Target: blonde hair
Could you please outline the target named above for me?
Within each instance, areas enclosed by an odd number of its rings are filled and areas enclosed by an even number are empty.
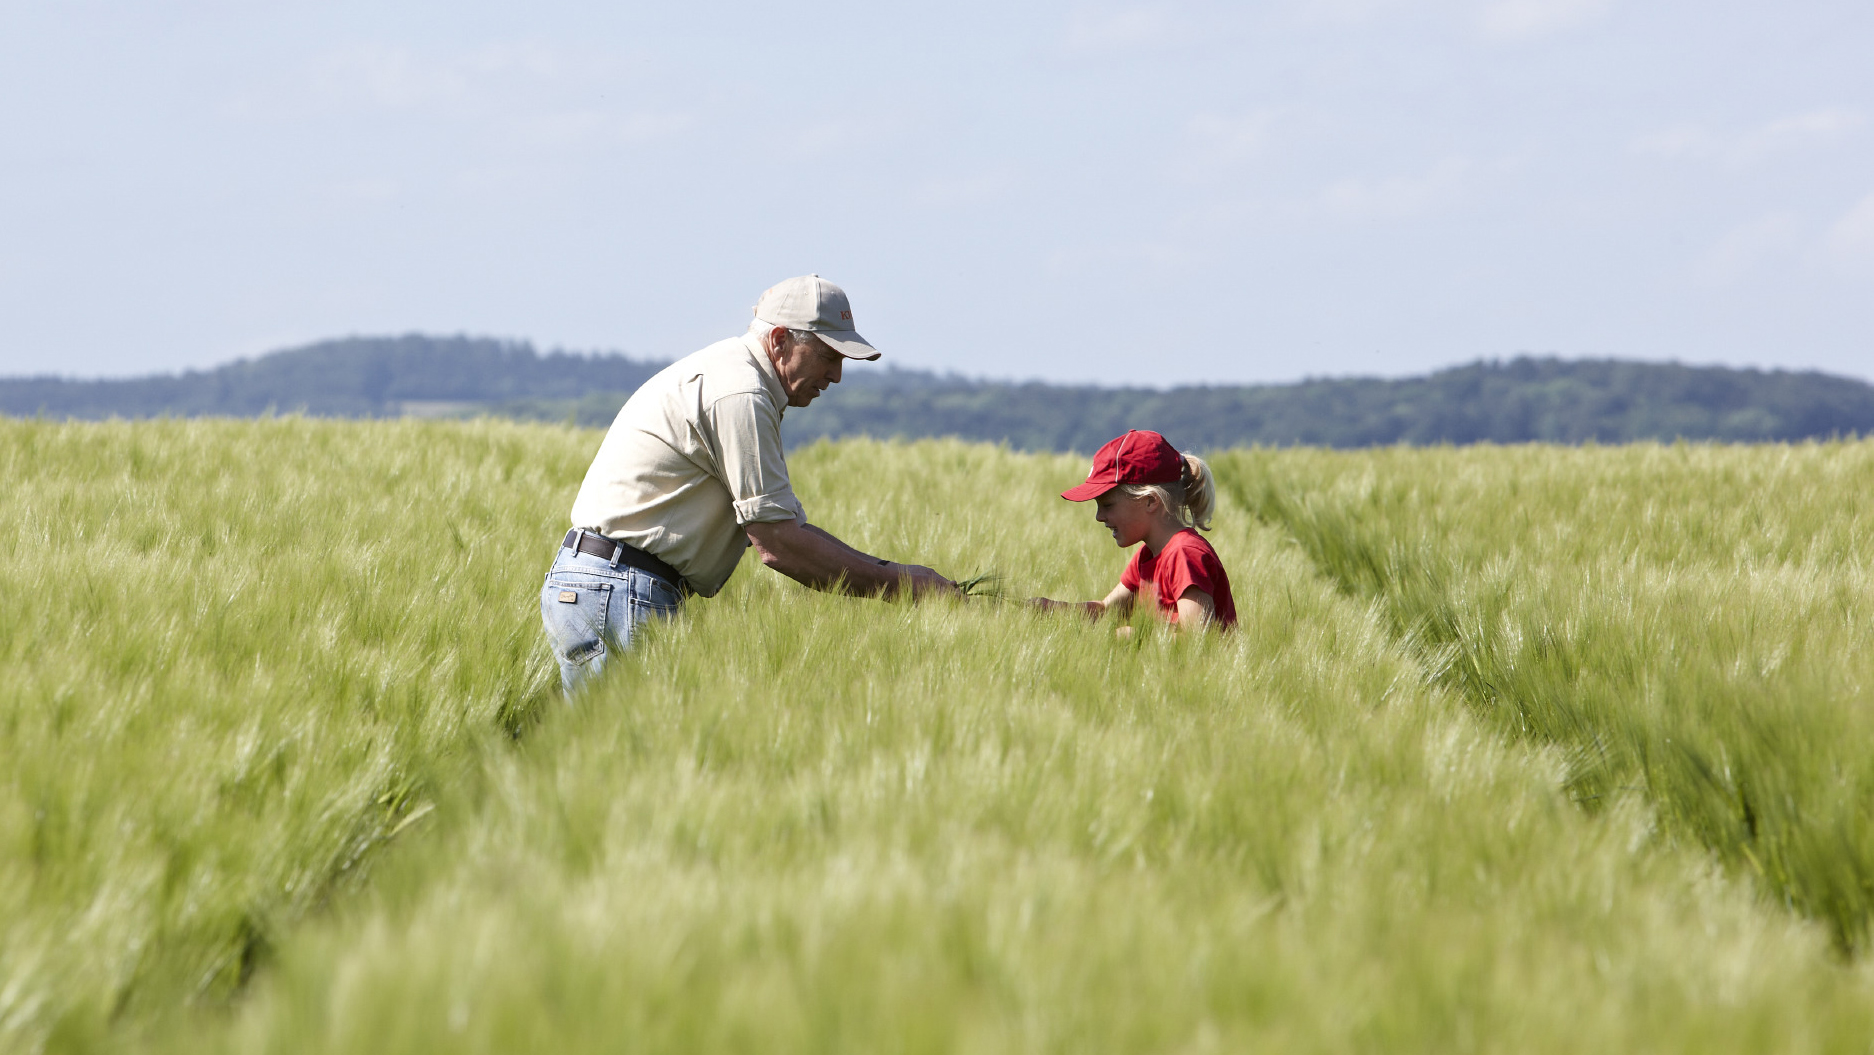
[[[1180,482],[1167,484],[1121,484],[1122,491],[1135,498],[1156,496],[1165,510],[1187,527],[1210,531],[1215,505],[1215,485],[1211,471],[1203,459],[1188,453],[1180,453],[1184,464]]]

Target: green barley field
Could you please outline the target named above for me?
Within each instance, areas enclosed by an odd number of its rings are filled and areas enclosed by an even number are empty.
[[[655,629],[590,692],[568,706],[538,629],[537,590],[599,431],[494,423],[279,420],[0,425],[0,1050],[28,1052],[611,1052],[1870,1051],[1874,1022],[1874,444],[1221,452],[1217,547],[1234,581],[1241,630],[1187,639],[1140,623],[1133,636],[991,598],[912,605],[814,595],[748,561],[722,595]],[[1085,462],[961,444],[844,442],[794,452],[796,487],[813,519],[863,548],[963,575],[997,571],[1012,595],[1098,597],[1124,562],[1086,508],[1056,498]]]

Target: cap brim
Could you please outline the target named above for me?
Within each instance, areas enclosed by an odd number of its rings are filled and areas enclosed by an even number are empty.
[[[1070,501],[1079,502],[1094,499],[1119,485],[1112,483],[1104,483],[1088,482],[1062,492],[1062,497]]]
[[[847,358],[870,361],[879,359],[881,354],[856,332],[857,331],[813,331],[814,335]]]

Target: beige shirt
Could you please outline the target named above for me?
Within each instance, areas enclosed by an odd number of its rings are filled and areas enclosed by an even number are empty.
[[[782,448],[780,424],[787,397],[772,362],[752,330],[748,335],[717,342],[670,365],[647,381],[623,406],[594,458],[570,513],[572,523],[651,553],[673,566],[698,594],[713,597],[730,577],[749,542],[742,524],[807,519],[792,490]]]

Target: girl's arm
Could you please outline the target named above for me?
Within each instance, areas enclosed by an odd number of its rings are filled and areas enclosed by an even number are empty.
[[[1187,587],[1177,602],[1177,627],[1181,630],[1201,630],[1207,627],[1213,618],[1215,611],[1214,598],[1208,593],[1195,587]]]
[[[1128,617],[1136,597],[1136,593],[1122,585],[1116,585],[1104,600],[1099,603],[1102,611],[1111,611],[1119,618]]]
[[[1119,584],[1101,601],[1075,602],[1057,601],[1041,597],[1031,599],[1028,604],[1042,611],[1069,610],[1080,610],[1096,621],[1107,611],[1111,611],[1123,619],[1130,611],[1136,595],[1133,591]]]

